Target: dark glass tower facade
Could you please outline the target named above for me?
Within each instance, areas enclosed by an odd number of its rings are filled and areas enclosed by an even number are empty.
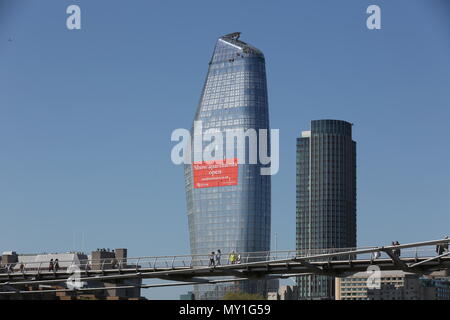
[[[227,262],[228,254],[234,251],[238,253],[270,250],[271,202],[271,175],[261,175],[262,164],[250,164],[244,160],[234,172],[237,179],[228,184],[209,184],[203,185],[196,183],[194,165],[185,165],[185,175],[187,206],[191,253],[204,255],[220,249],[222,253],[222,264]],[[239,39],[240,33],[233,33],[219,38],[216,44],[207,75],[194,121],[202,121],[202,132],[209,130],[220,132],[225,136],[227,130],[269,129],[269,121],[265,63],[264,55],[261,51]],[[263,293],[265,281],[246,281],[232,284],[208,285],[198,285],[194,288],[196,299],[220,299],[229,289],[255,293]],[[249,154],[249,145],[245,144],[245,154]],[[237,143],[234,149],[237,155]],[[226,153],[223,149],[224,159]]]
[[[334,120],[317,120],[311,122],[311,131],[302,131],[302,136],[297,139],[296,212],[296,249],[302,254],[315,254],[323,252],[329,248],[347,248],[356,247],[356,144],[352,139],[352,124],[344,121]],[[313,275],[297,277],[300,299],[332,299],[334,295],[334,278],[326,276],[318,276]]]

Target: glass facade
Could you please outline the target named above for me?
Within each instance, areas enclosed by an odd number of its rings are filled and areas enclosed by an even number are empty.
[[[227,263],[229,254],[233,251],[240,253],[270,250],[271,200],[271,175],[260,175],[260,169],[265,166],[258,163],[250,165],[248,159],[237,167],[237,183],[233,185],[197,188],[194,182],[194,170],[192,165],[185,165],[185,178],[191,254],[208,254],[219,249],[222,253],[222,264]],[[239,33],[233,33],[219,38],[216,44],[207,75],[194,121],[202,121],[203,133],[212,129],[225,135],[225,130],[269,129],[268,104],[264,56],[262,52],[239,39]],[[238,289],[252,293],[264,293],[265,281],[246,281],[232,284],[208,285],[195,285],[196,299],[220,299],[226,291]],[[248,142],[244,147],[248,158]],[[234,148],[237,155],[237,143]],[[225,146],[223,152],[225,160]]]
[[[352,139],[352,124],[344,121],[334,120],[319,120],[311,122],[311,131],[303,132],[302,137],[297,139],[297,168],[296,183],[297,187],[296,200],[296,247],[300,254],[317,253],[329,248],[351,248],[356,247],[356,144]],[[334,279],[330,277],[310,275],[298,277],[299,299],[330,299],[334,297]]]

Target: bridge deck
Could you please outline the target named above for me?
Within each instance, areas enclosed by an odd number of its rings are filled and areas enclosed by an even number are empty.
[[[78,281],[112,281],[136,278],[145,279],[153,279],[174,280],[183,283],[191,282],[196,283],[213,283],[209,278],[226,277],[234,277],[238,279],[260,279],[268,277],[284,277],[303,274],[320,274],[341,277],[357,272],[366,271],[369,266],[377,266],[382,270],[401,270],[408,272],[423,274],[450,268],[450,256],[448,250],[439,256],[434,252],[436,244],[448,244],[449,239],[395,246],[364,248],[349,250],[337,249],[329,250],[325,253],[301,255],[294,251],[254,253],[249,253],[244,256],[246,262],[235,264],[228,264],[212,267],[204,266],[209,256],[183,256],[135,258],[135,264],[130,264],[130,259],[124,263],[120,263],[114,268],[110,268],[110,260],[97,263],[101,268],[89,270],[86,263],[79,263]],[[17,264],[12,268],[0,273],[0,292],[5,286],[17,288],[32,284],[64,284],[73,273],[68,273],[67,268],[62,268],[57,271],[44,270],[41,262],[38,267],[34,266],[23,266],[21,271],[17,271]],[[401,257],[396,253],[397,249],[401,250]]]

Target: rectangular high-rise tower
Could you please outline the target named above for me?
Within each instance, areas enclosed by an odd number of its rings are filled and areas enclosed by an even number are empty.
[[[210,164],[193,161],[192,165],[185,165],[185,173],[187,205],[191,253],[206,255],[221,249],[222,255],[222,262],[226,263],[229,253],[233,252],[240,253],[270,250],[271,202],[271,175],[261,175],[261,169],[264,165],[252,163],[236,157],[226,159],[225,150],[219,150],[227,164],[219,174],[210,177]],[[265,61],[263,53],[254,47],[240,40],[240,33],[232,33],[219,38],[216,44],[194,120],[192,136],[196,135],[194,128],[201,120],[201,135],[208,132],[223,133],[252,129],[257,131],[261,129],[269,130],[269,121]],[[229,290],[239,290],[252,293],[264,293],[261,285],[265,281],[245,281],[231,285],[197,285],[194,290],[196,299],[219,299]],[[249,154],[249,143],[245,143],[244,154]],[[239,154],[238,146],[232,148]],[[270,151],[270,140],[267,145]]]
[[[332,248],[356,248],[356,144],[352,139],[352,124],[344,121],[334,120],[317,120],[311,122],[311,131],[302,131],[302,136],[297,138],[296,213],[296,247],[300,255],[325,253]],[[297,277],[300,299],[334,299],[334,279],[327,276],[310,275]]]

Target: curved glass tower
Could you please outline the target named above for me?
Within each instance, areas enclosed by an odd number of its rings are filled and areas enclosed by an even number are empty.
[[[258,162],[251,165],[248,160],[249,150],[248,138],[244,146],[247,159],[237,159],[242,163],[236,164],[236,157],[226,159],[237,165],[228,169],[228,176],[219,180],[202,183],[197,176],[201,170],[197,171],[196,162],[185,166],[185,175],[191,254],[208,254],[219,249],[222,253],[222,264],[228,263],[228,255],[233,251],[240,253],[270,250],[271,201],[271,175],[261,175],[262,165]],[[216,44],[194,120],[197,124],[201,120],[201,133],[208,131],[220,132],[226,137],[226,132],[253,129],[269,129],[268,104],[264,55],[261,51],[238,39],[241,33],[233,33],[219,38]],[[265,281],[246,281],[232,284],[210,285],[195,285],[196,299],[219,299],[230,289],[254,293],[264,293]],[[233,146],[236,155],[238,153],[238,143]],[[227,157],[224,145],[223,160]],[[270,140],[267,145],[270,151]]]

